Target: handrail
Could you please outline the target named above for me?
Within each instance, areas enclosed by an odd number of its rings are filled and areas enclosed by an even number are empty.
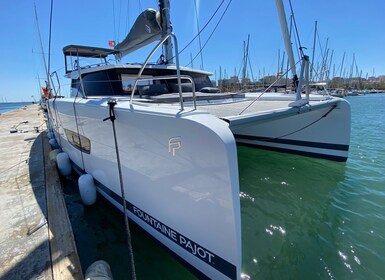
[[[155,53],[159,48],[161,46],[165,43],[165,41],[171,37],[174,39],[175,49],[176,57],[175,55],[176,61],[176,77],[178,81],[178,87],[181,110],[184,110],[183,101],[180,70],[179,58],[178,49],[177,39],[174,33],[169,33],[162,38],[154,48],[148,56],[142,66],[134,83],[133,89],[131,95],[130,101],[132,104],[134,95],[137,85],[143,72],[149,61]],[[194,106],[196,106],[195,86],[193,86],[194,91],[193,94],[194,102]],[[194,84],[193,81],[192,84]]]
[[[59,78],[57,72],[58,71],[53,71],[55,72],[52,72],[50,76],[51,80],[51,83],[52,85],[56,96],[60,95],[60,91],[61,87]],[[55,76],[58,84],[58,89],[56,89],[55,84],[53,82],[52,77]]]
[[[192,77],[187,75],[164,75],[166,76],[161,76],[143,77],[136,80],[140,81],[139,80],[143,81],[150,80],[163,80],[174,79],[179,77],[181,79],[185,79],[190,81],[192,86],[192,90],[193,98],[194,109],[196,109],[196,94],[195,85]],[[135,89],[135,85],[131,94],[131,95],[133,94]],[[180,83],[180,89],[179,89],[181,92],[181,85]],[[183,106],[182,109],[183,111]]]

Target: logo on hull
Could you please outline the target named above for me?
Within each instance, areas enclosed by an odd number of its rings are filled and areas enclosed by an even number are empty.
[[[180,149],[181,147],[181,138],[179,135],[178,137],[174,137],[170,138],[168,142],[169,152],[174,156],[176,155],[176,151]]]

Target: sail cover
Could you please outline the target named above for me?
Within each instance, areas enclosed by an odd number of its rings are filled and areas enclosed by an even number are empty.
[[[147,9],[140,14],[136,20],[129,33],[123,41],[116,45],[114,49],[120,53],[117,54],[117,58],[120,59],[124,56],[134,51],[155,41],[161,39],[161,29],[159,21],[159,14],[156,10],[152,9]]]

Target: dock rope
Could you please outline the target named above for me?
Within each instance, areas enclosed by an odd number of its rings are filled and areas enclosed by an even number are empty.
[[[103,119],[103,121],[110,120],[112,124],[114,140],[116,154],[118,169],[120,185],[122,200],[123,211],[127,236],[127,243],[129,251],[130,256],[131,270],[131,275],[133,280],[136,280],[136,275],[134,259],[133,250],[131,240],[131,234],[129,226],[128,218],[126,214],[126,202],[124,189],[122,173],[120,159],[118,146],[116,133],[115,122],[116,118],[114,110],[114,106],[118,103],[114,100],[109,100],[107,104],[108,104],[109,108],[109,117]]]

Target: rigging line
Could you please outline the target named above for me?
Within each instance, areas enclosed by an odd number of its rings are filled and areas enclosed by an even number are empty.
[[[269,141],[278,139],[286,137],[292,135],[305,129],[320,121],[321,119],[326,117],[329,114],[335,109],[337,105],[335,103],[329,110],[328,112],[327,112],[319,118],[307,125],[287,134],[272,138],[262,138],[258,140],[263,141]]]
[[[319,44],[321,55],[322,61],[324,59],[323,46],[322,48],[321,41],[319,36],[319,32],[317,31],[318,44]]]
[[[295,49],[297,54],[299,58],[302,57],[301,54],[300,49],[301,51],[300,41],[299,43],[296,37],[294,37],[294,40],[293,38],[296,47]],[[291,27],[289,28],[293,28],[294,24],[294,15],[291,15],[291,21],[290,19],[291,25],[290,23]],[[291,33],[292,29],[290,32],[290,39],[291,37]]]
[[[295,18],[294,13],[292,6],[291,0],[289,0],[290,10],[291,8],[291,13],[293,18],[293,22],[297,38],[299,46],[300,46],[299,48],[301,55],[302,58],[304,56],[302,44],[301,44],[298,30]]]
[[[212,32],[204,44],[202,48],[198,54],[192,59],[193,62],[200,53],[201,53],[216,30],[220,23],[227,11],[232,1],[233,0],[230,0],[221,16],[218,22],[214,28]],[[191,63],[190,61],[190,64],[187,64],[187,66],[190,65]]]
[[[198,12],[198,8],[196,2],[196,0],[194,0],[195,13],[196,17],[196,23],[199,36],[198,37],[199,44],[200,50],[202,49],[201,38],[200,34],[199,30],[200,32],[199,23]],[[203,52],[201,52],[201,69],[204,69],[203,58]]]
[[[84,162],[83,149],[82,142],[80,136],[79,129],[78,118],[76,110],[76,101],[78,97],[79,93],[79,89],[77,89],[77,92],[73,103],[73,107],[74,113],[75,121],[77,132],[78,139],[80,148],[82,163],[82,171],[85,171],[85,166]]]
[[[254,76],[252,66],[249,55],[247,55],[248,57],[248,62],[250,69],[253,83],[255,81],[254,78]]]
[[[320,78],[320,74],[318,70],[313,66],[315,65],[312,65],[310,66],[313,71],[314,71],[313,80]]]
[[[316,41],[317,25],[317,21],[315,21],[315,27],[313,43],[312,55],[311,62],[310,77],[310,81],[311,81],[313,77],[314,59],[315,53]]]
[[[26,162],[25,158],[24,160],[21,160],[17,163],[11,166],[6,169],[2,170],[0,173],[0,175],[2,175],[7,172],[16,167],[19,167],[17,166],[23,163],[27,163]]]
[[[52,31],[52,27],[53,9],[53,0],[51,0],[50,17],[49,35],[49,40],[48,57],[48,70],[47,77],[49,76],[50,70],[51,64],[50,66],[51,51],[51,47]],[[50,87],[50,82],[48,78],[48,83],[49,91],[51,90]]]
[[[237,74],[237,79],[239,79],[240,75],[241,72],[244,66],[244,59],[243,57],[241,64],[239,68],[239,70]]]
[[[245,111],[257,101],[259,100],[261,96],[265,94],[270,88],[284,77],[292,68],[289,68],[284,74],[279,77],[268,87],[257,97],[248,105],[237,115],[242,115]],[[303,60],[300,59],[293,67],[294,67]]]
[[[61,150],[62,145],[59,131],[59,117],[57,108],[56,101],[58,94],[57,96],[56,88],[54,88],[55,95],[53,99],[52,104],[54,110],[55,118],[56,127],[58,134],[58,141],[59,147]],[[49,83],[50,82],[47,82],[47,88]],[[50,80],[51,78],[49,74]],[[49,105],[49,101],[47,104]],[[49,117],[49,114],[48,115]]]
[[[53,12],[53,8],[54,0],[51,0],[50,15],[49,35],[49,41],[48,56],[48,60],[47,79],[48,95],[50,97],[52,96],[52,92],[50,84],[51,82],[50,71],[51,63],[51,51],[52,31],[52,26]],[[55,93],[54,101],[53,99],[52,106],[54,107],[56,119],[55,118],[56,126],[59,133],[58,116],[55,102],[57,97]],[[58,137],[60,148],[61,146],[61,142],[60,133]]]
[[[58,140],[60,148],[59,150],[60,150],[62,146],[61,143],[61,139],[59,131],[59,123],[58,125],[59,120],[58,109],[57,111],[56,100],[57,96],[55,94],[55,96],[52,103],[53,109],[54,109],[55,117],[56,128],[58,133]],[[49,105],[49,102],[48,103]]]
[[[121,40],[120,39],[120,28],[121,18],[122,4],[122,0],[120,0],[119,3],[119,11],[118,22],[118,26],[117,41]]]
[[[28,230],[27,235],[29,235],[30,228],[31,228],[28,223],[27,210],[27,208],[24,202],[26,201],[25,197],[23,200],[23,196],[22,194],[26,191],[20,187],[24,187],[21,183],[20,174],[21,169],[20,165],[16,166],[18,167],[16,171],[16,175],[14,178],[15,183],[17,188],[18,194],[17,196],[21,207],[22,208],[23,220],[25,226]],[[19,162],[26,151],[28,144],[29,146],[30,142],[27,142],[23,147],[19,157]],[[29,160],[27,158],[24,162],[27,164]],[[29,148],[32,149],[32,148],[33,147]]]
[[[117,139],[115,124],[116,116],[115,117],[114,107],[117,103],[116,100],[109,100],[107,104],[108,104],[109,108],[109,116],[102,121],[110,120],[112,124],[114,140],[117,163],[119,176],[120,190],[121,190],[123,211],[127,236],[127,243],[130,255],[132,279],[136,280],[136,273],[135,268],[133,251],[131,239],[131,234],[127,215],[126,211],[127,209],[124,189],[122,172],[121,168],[121,164]]]
[[[113,6],[112,4],[113,10],[113,17],[114,33],[114,40],[117,41],[116,29],[116,25],[115,10],[115,0],[112,1],[113,3],[112,2]]]
[[[199,31],[193,38],[179,53],[180,54],[188,47],[190,46],[193,41],[197,38],[208,25],[214,17],[219,10],[222,5],[223,4],[225,0],[222,0],[222,1],[213,14],[208,21],[201,30],[197,30]]]
[[[39,38],[42,54],[44,66],[46,72],[47,78],[48,79],[49,72],[47,67],[47,63],[45,57],[43,45],[42,41],[41,36],[39,25],[38,16],[37,14],[36,3],[34,3],[35,16],[36,20],[37,29],[39,37]]]
[[[130,18],[129,13],[130,15],[129,10],[130,12],[129,6],[130,2],[131,1],[127,0],[127,10],[126,14],[127,16],[126,25],[125,34],[128,34],[129,27],[130,21],[129,23]]]

